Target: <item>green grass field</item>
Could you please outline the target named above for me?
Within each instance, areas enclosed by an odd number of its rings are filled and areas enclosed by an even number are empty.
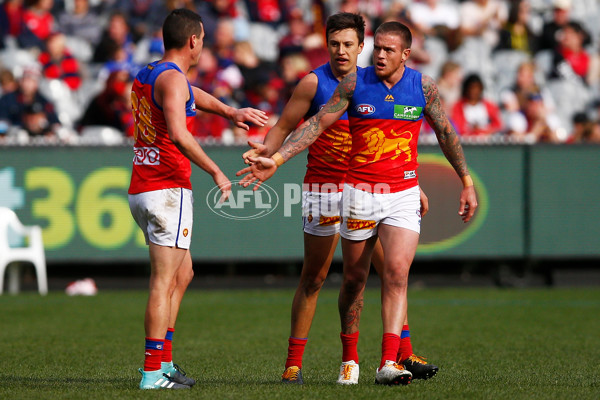
[[[0,399],[135,399],[140,398],[215,399],[505,399],[600,399],[600,289],[512,290],[486,289],[416,289],[409,292],[409,314],[414,350],[439,366],[440,370],[435,378],[400,387],[380,387],[373,383],[380,352],[381,328],[378,289],[366,292],[359,345],[361,376],[359,385],[341,388],[335,384],[341,356],[336,290],[323,290],[305,354],[303,371],[305,386],[281,385],[279,381],[285,361],[292,290],[190,291],[184,300],[174,340],[174,360],[199,382],[189,391],[140,391],[137,387],[140,376],[137,371],[143,361],[143,313],[147,293],[139,291],[105,291],[93,298],[69,297],[57,291],[44,298],[32,293],[0,297],[1,342]]]

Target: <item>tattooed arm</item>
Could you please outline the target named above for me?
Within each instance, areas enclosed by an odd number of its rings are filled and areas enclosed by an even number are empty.
[[[437,86],[431,77],[423,75],[422,82],[422,86],[426,102],[424,114],[427,121],[434,131],[438,140],[441,149],[445,156],[457,173],[463,183],[463,188],[460,199],[459,215],[461,216],[464,222],[468,222],[473,215],[478,205],[472,179],[469,174],[463,150],[456,132],[450,123],[444,111],[439,95]]]
[[[252,164],[248,167],[242,170],[237,172],[237,176],[247,173],[240,182],[245,188],[255,181],[261,182],[270,178],[275,172],[278,167],[288,160],[301,152],[317,140],[319,135],[342,116],[347,109],[354,92],[356,85],[357,74],[355,72],[348,75],[339,83],[331,97],[322,109],[312,117],[303,123],[291,133],[288,139],[271,158],[259,157],[250,157],[248,158]]]
[[[287,141],[282,145],[278,151],[285,162],[302,151],[312,144],[322,132],[340,118],[347,109],[348,105],[353,94],[356,84],[356,73],[354,72],[346,76],[337,86],[332,96],[321,110],[315,115],[306,121],[293,131]]]

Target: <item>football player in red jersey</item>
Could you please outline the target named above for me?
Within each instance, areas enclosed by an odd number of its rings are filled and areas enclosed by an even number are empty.
[[[142,374],[140,389],[173,389],[188,388],[196,383],[172,363],[172,338],[181,300],[193,276],[192,261],[189,250],[192,232],[192,220],[191,161],[210,175],[221,190],[223,198],[228,198],[231,186],[230,181],[202,149],[189,130],[197,108],[215,113],[229,119],[239,127],[249,129],[244,120],[263,126],[267,119],[263,112],[255,109],[235,109],[226,105],[207,93],[190,85],[185,74],[189,68],[197,64],[202,50],[204,34],[201,16],[186,9],[176,9],[167,16],[163,25],[164,55],[162,59],[149,64],[138,73],[134,82],[131,95],[135,126],[134,160],[129,192],[129,202],[132,215],[144,233],[149,249],[151,266],[150,287],[144,322],[146,338],[144,368],[139,370]]]

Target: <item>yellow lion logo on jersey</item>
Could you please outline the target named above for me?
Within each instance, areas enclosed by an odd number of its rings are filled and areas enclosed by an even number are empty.
[[[365,140],[366,149],[356,156],[356,160],[359,162],[374,162],[379,160],[383,154],[394,153],[394,155],[390,157],[393,160],[397,158],[402,154],[406,154],[406,162],[411,161],[412,157],[410,145],[413,136],[409,130],[398,134],[392,129],[390,132],[393,137],[389,139],[382,130],[378,128],[372,128],[362,134]]]

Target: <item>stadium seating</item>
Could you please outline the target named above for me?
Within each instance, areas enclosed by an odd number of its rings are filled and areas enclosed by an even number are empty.
[[[46,263],[42,237],[41,227],[37,226],[24,226],[19,220],[16,214],[10,208],[0,207],[0,294],[2,294],[4,285],[4,275],[7,268],[13,262],[24,261],[32,263],[36,271],[39,291],[41,295],[46,295],[48,291],[47,280]],[[19,289],[19,271],[14,267],[9,270],[9,292],[16,293]]]

